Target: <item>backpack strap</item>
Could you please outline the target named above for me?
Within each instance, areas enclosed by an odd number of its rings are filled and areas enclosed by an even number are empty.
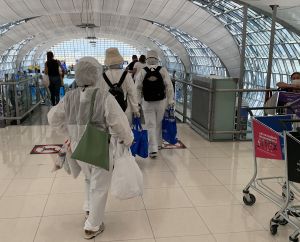
[[[107,73],[103,73],[103,76],[105,81],[109,86],[111,89],[113,87],[112,83],[111,83],[106,74]]]
[[[156,66],[158,67],[154,70],[157,72],[159,72],[161,70],[162,66]]]
[[[147,75],[150,71],[150,70],[147,66],[143,68],[146,72]]]
[[[117,85],[118,87],[122,87],[121,86],[123,83],[125,79],[128,72],[126,71],[124,71]]]

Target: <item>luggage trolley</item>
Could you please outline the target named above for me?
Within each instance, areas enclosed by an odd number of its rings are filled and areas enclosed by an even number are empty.
[[[252,138],[253,146],[254,168],[254,172],[253,176],[250,181],[247,185],[243,190],[243,200],[246,205],[250,206],[254,204],[256,200],[255,196],[249,192],[250,187],[251,188],[266,197],[272,200],[278,201],[277,204],[281,205],[282,195],[286,193],[284,192],[278,197],[276,192],[265,184],[264,181],[276,180],[281,183],[282,183],[285,177],[265,177],[257,178],[257,173],[258,169],[257,162],[257,158],[273,159],[280,160],[284,160],[284,142],[283,131],[285,127],[279,120],[291,120],[293,116],[292,114],[285,115],[271,116],[263,116],[257,117],[253,115],[252,110],[260,110],[280,108],[281,109],[286,109],[290,107],[273,107],[267,108],[259,107],[257,108],[247,108],[252,120],[253,140]],[[290,131],[292,130],[292,126],[290,122],[286,128]],[[284,190],[285,190],[284,184],[282,184]]]
[[[287,197],[287,194],[290,194],[292,189],[296,196],[294,197],[299,198],[300,194],[300,190],[298,184],[300,184],[300,151],[299,153],[300,145],[300,134],[299,127],[297,132],[290,132],[284,131],[284,136],[286,168],[286,178],[285,182],[286,186],[285,196]],[[298,206],[295,201],[292,203],[290,199],[286,199],[281,206],[281,208],[270,221],[270,231],[274,236],[277,232],[277,227],[282,224],[279,222],[285,221],[294,227],[295,229],[294,233],[289,236],[289,241],[294,242],[299,242],[300,226],[299,220],[300,214],[300,206],[299,201],[297,198]],[[289,123],[300,122],[298,118],[297,120],[288,120],[282,121],[285,123]]]

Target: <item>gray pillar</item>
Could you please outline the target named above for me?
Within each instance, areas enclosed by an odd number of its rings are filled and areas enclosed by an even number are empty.
[[[248,7],[245,5],[244,4],[243,11],[243,23],[242,42],[241,56],[240,65],[240,74],[238,82],[238,89],[243,89],[244,81],[245,66],[244,68],[245,59],[246,41],[247,35],[247,27],[248,15],[247,17]],[[241,125],[241,110],[243,93],[238,91],[237,115],[236,131],[240,131]],[[238,140],[240,138],[240,134],[238,134],[237,136]]]
[[[276,28],[275,30],[276,18],[278,5],[270,5],[270,6],[273,10],[272,19],[272,23],[270,37],[269,55],[268,62],[268,66],[266,82],[266,89],[269,89],[270,87],[271,80],[272,68],[273,56],[274,40],[275,34]]]
[[[187,86],[189,86],[185,83],[183,85],[183,99],[184,97],[183,104],[183,122],[185,123],[187,119]],[[185,82],[188,82],[190,77],[190,73],[186,73],[186,75]]]

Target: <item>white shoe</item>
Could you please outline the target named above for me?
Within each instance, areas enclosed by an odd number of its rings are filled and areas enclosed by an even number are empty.
[[[100,226],[98,231],[95,231],[85,230],[85,234],[84,238],[88,240],[94,238],[98,235],[103,232],[105,228],[104,224],[103,222]]]

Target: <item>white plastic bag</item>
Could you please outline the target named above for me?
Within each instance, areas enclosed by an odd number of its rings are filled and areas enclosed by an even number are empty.
[[[65,170],[68,172],[66,169],[68,167],[66,167],[67,165],[65,164],[67,152],[67,145],[69,145],[65,142],[61,148],[58,153],[55,161],[54,162],[54,166],[52,170],[52,172],[56,171],[62,168],[63,167],[65,167]]]
[[[122,200],[129,199],[143,194],[143,176],[141,171],[134,158],[131,154],[128,148],[121,144],[117,144],[117,149],[116,156],[114,162],[114,168],[112,176],[111,187],[111,194],[115,197]]]

